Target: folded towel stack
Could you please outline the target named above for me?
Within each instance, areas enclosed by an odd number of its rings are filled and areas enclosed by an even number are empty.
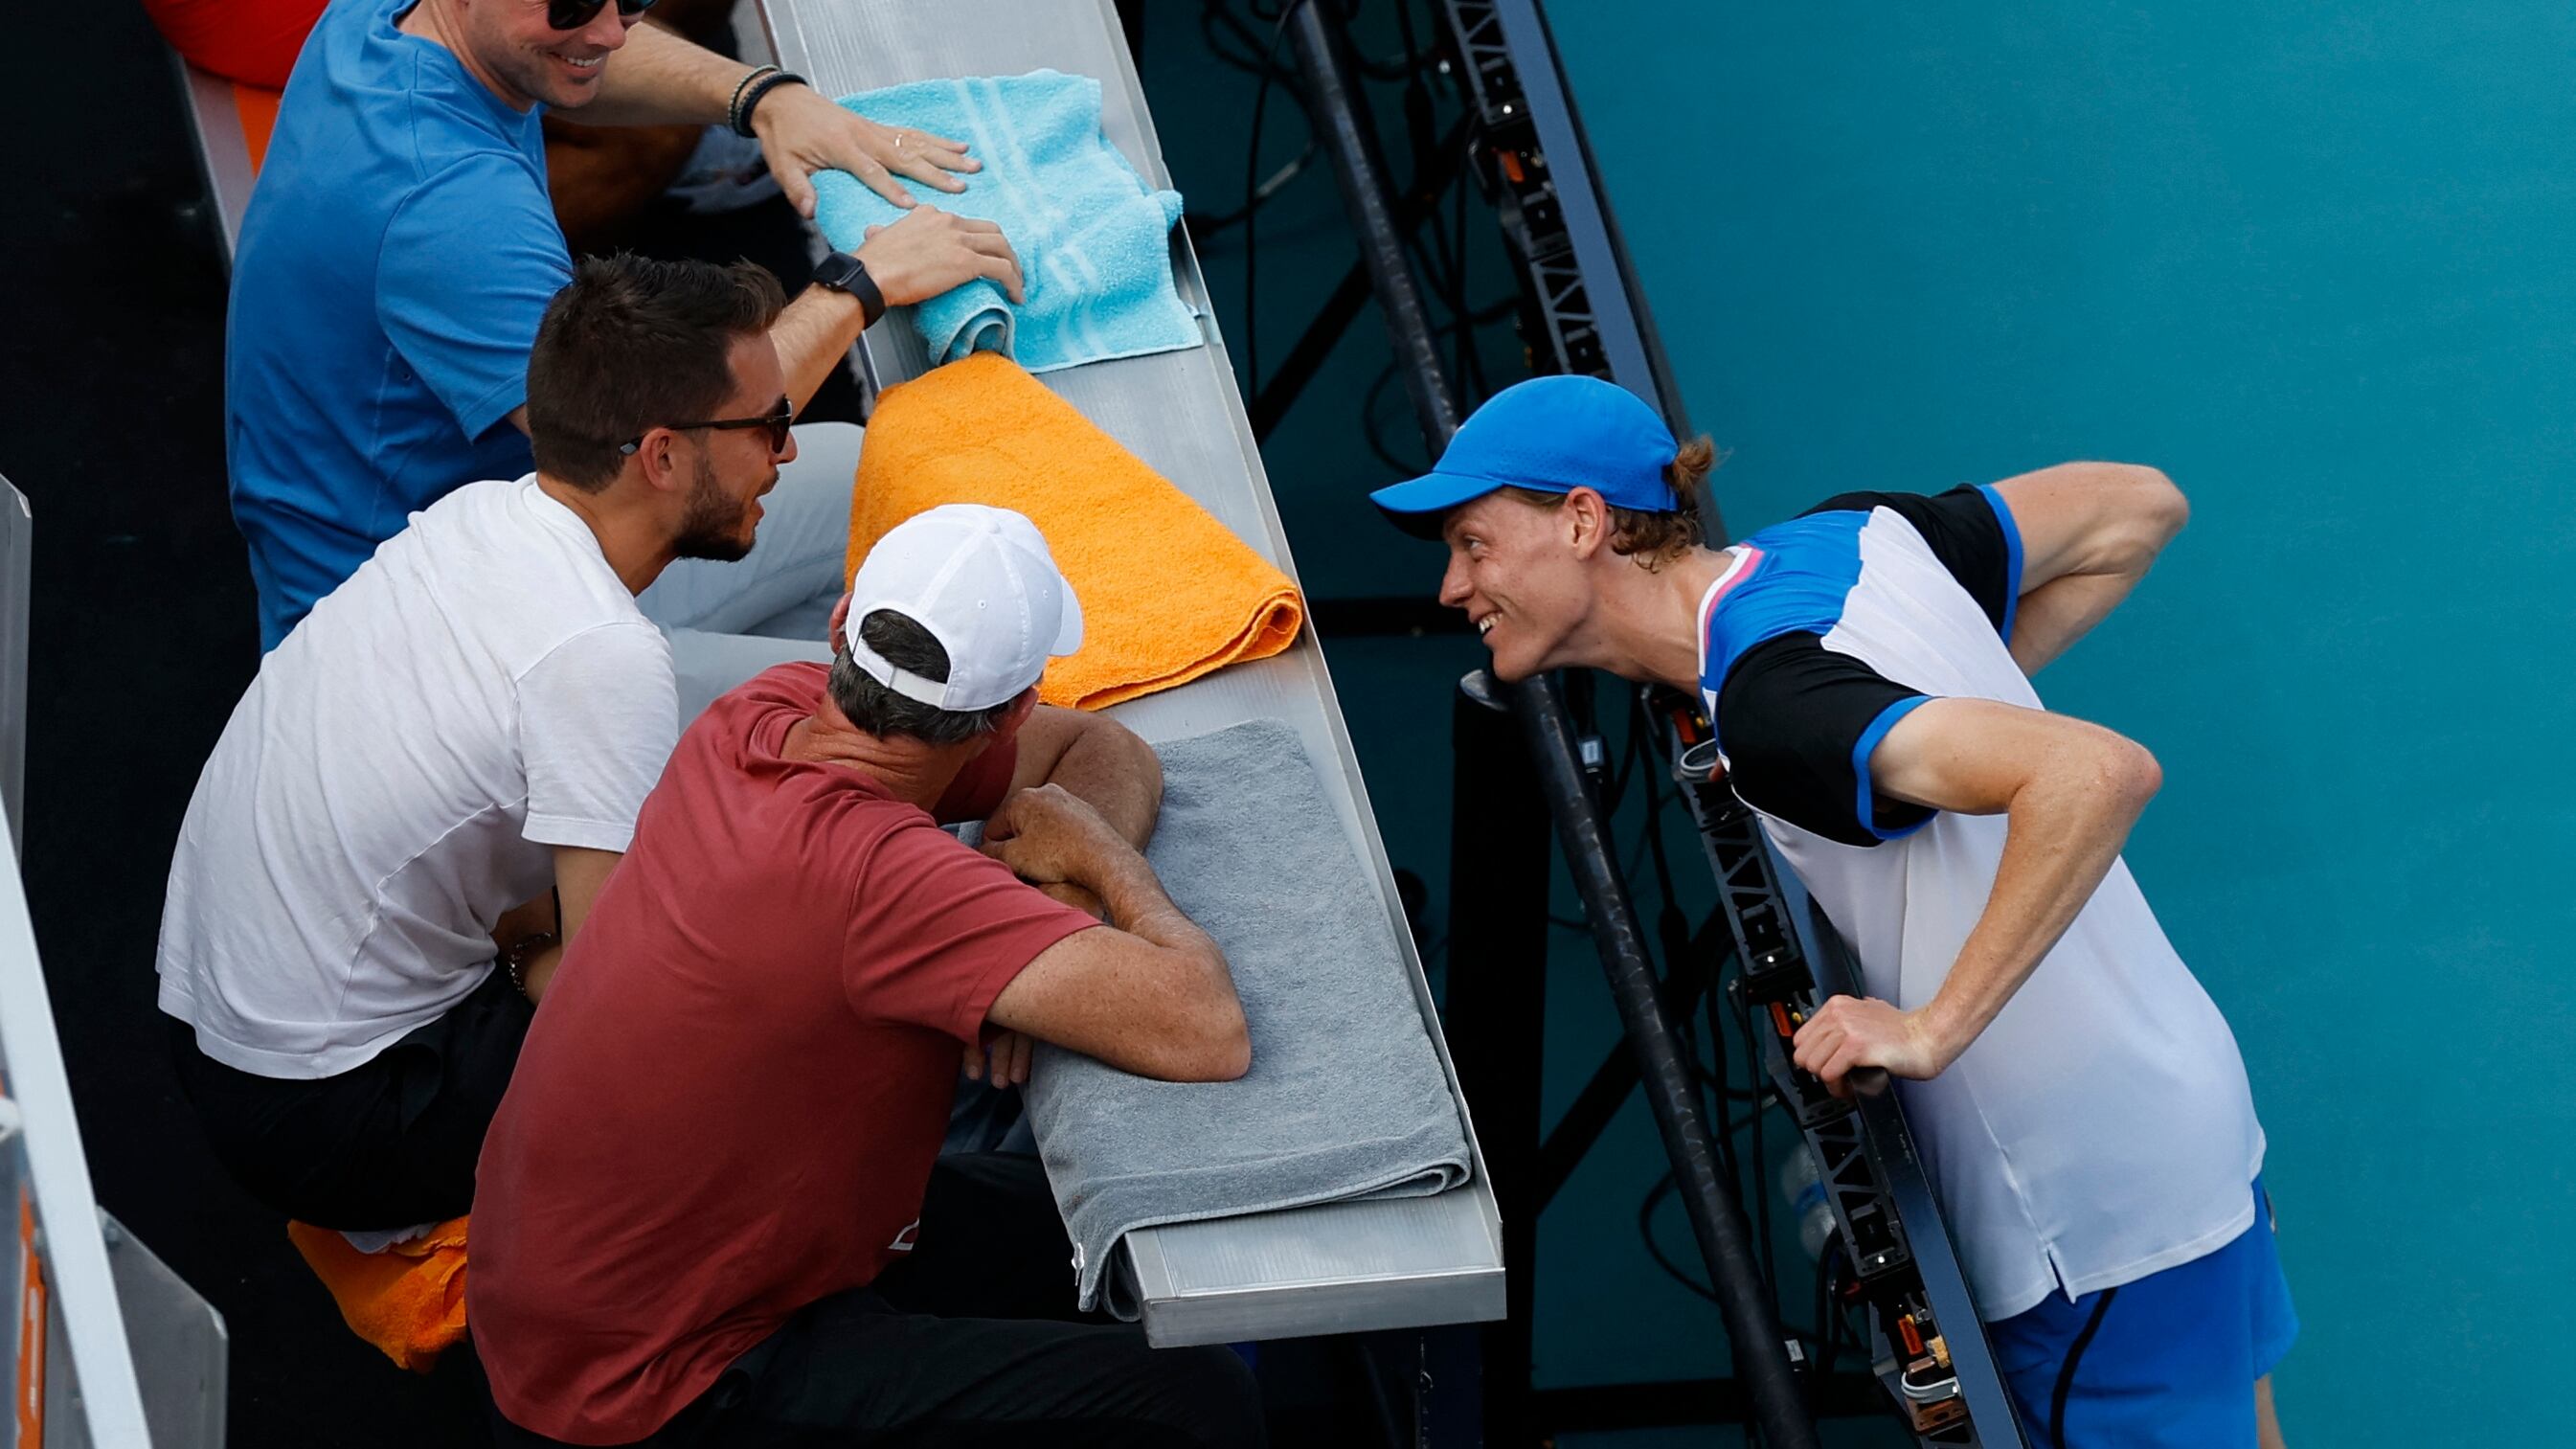
[[[1259,720],[1160,746],[1167,791],[1148,857],[1173,900],[1225,949],[1253,1037],[1253,1068],[1235,1083],[1180,1084],[1147,1080],[1058,1048],[1040,1046],[1026,1100],[1047,1173],[1074,1243],[1082,1306],[1099,1301],[1112,1250],[1136,1229],[1356,1198],[1427,1196],[1464,1183],[1470,1163],[1458,1108],[1426,1031],[1378,884],[1368,878],[1293,729]],[[1140,1306],[1107,1294],[1110,1311],[1132,1319]]]
[[[427,1374],[443,1351],[464,1338],[468,1217],[458,1217],[377,1252],[362,1252],[341,1233],[290,1221],[287,1235],[331,1294],[351,1329],[406,1370]]]
[[[1015,308],[999,286],[979,279],[917,306],[913,319],[935,364],[983,350],[1001,351],[1037,373],[1093,361],[1190,348],[1205,340],[1194,315],[1173,287],[1169,233],[1182,214],[1179,193],[1152,189],[1101,132],[1101,86],[1092,78],[1042,70],[1022,76],[921,81],[847,97],[841,103],[874,121],[966,141],[984,169],[960,175],[966,191],[951,195],[908,184],[917,198],[940,209],[999,223],[1022,263],[1025,302]],[[844,172],[816,174],[817,223],[836,247],[855,249],[870,225],[891,224],[904,212]]]
[[[976,355],[890,389],[881,397],[856,471],[847,572],[852,573],[874,543],[896,524],[939,503],[972,502],[1015,509],[1034,521],[1083,606],[1087,631],[1079,653],[1051,662],[1039,690],[1050,704],[1095,709],[1186,682],[1231,663],[1268,657],[1287,649],[1303,623],[1303,601],[1291,581],[1202,508],[1025,371],[1002,357]]]

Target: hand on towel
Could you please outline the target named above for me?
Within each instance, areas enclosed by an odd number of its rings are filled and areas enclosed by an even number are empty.
[[[894,178],[900,174],[952,194],[965,189],[950,173],[980,171],[981,162],[967,155],[966,143],[914,129],[888,127],[861,117],[803,85],[777,86],[754,111],[752,124],[776,181],[803,218],[813,218],[816,195],[809,176],[816,170],[843,169],[898,206],[913,207],[916,199]]]
[[[920,206],[890,225],[867,227],[862,245],[853,253],[864,263],[889,307],[916,304],[981,276],[1002,286],[1015,303],[1024,300],[1023,280],[1018,258],[997,224]]]

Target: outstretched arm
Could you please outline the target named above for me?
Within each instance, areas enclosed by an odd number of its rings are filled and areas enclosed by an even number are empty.
[[[2107,616],[2147,572],[2162,549],[2187,522],[2189,511],[2184,495],[2160,470],[2142,465],[2074,461],[2007,479],[1994,486],[2012,512],[2024,551],[2019,595],[2010,650],[2024,674],[2035,674]]]
[[[890,128],[858,116],[801,84],[787,83],[773,88],[753,111],[752,124],[774,177],[799,213],[811,220],[815,203],[810,173],[822,169],[844,169],[898,206],[911,207],[915,199],[896,178],[899,174],[943,192],[959,192],[965,185],[950,173],[980,170],[961,142],[927,133]],[[636,24],[604,68],[596,97],[569,118],[593,125],[725,124],[734,93],[754,67],[722,56],[656,25]]]
[[[1016,256],[997,224],[924,206],[916,208],[891,225],[871,228],[853,254],[863,263],[888,307],[915,304],[979,277],[997,282],[1015,302],[1025,299]],[[856,297],[820,286],[810,286],[787,306],[770,330],[787,378],[791,400],[800,411],[855,343],[868,321]]]
[[[1840,1094],[1846,1072],[1872,1065],[1906,1078],[1927,1079],[1945,1069],[1986,1028],[2075,919],[2118,857],[2129,830],[2161,782],[2159,767],[2148,750],[2108,730],[2061,715],[1981,699],[1945,698],[1916,707],[1893,727],[1869,759],[1875,789],[1921,805],[1963,813],[2007,815],[2006,840],[1989,899],[1933,1000],[1909,1012],[1875,999],[1832,998],[1796,1033],[1794,1060]]]

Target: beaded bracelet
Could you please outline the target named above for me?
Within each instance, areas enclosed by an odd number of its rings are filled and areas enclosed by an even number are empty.
[[[781,68],[775,65],[760,65],[749,70],[738,81],[728,101],[727,116],[727,127],[739,134],[749,134],[744,131],[741,104],[745,89],[764,75],[778,73]]]
[[[501,963],[514,987],[524,996],[527,991],[526,969],[531,960],[556,944],[558,938],[552,933],[540,933],[521,938],[501,954]]]
[[[801,84],[806,82],[802,76],[781,70],[774,70],[751,87],[741,100],[738,119],[735,128],[737,134],[746,137],[755,136],[751,123],[757,107],[763,98],[773,89],[790,83]]]

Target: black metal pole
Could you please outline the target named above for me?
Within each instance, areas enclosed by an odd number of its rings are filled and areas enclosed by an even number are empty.
[[[1508,690],[1579,893],[1586,904],[1599,952],[1721,1311],[1736,1375],[1744,1385],[1762,1441],[1772,1449],[1817,1449],[1815,1424],[1804,1406],[1740,1200],[1720,1175],[1697,1084],[1657,995],[1657,981],[1633,904],[1610,860],[1604,823],[1584,780],[1558,685],[1542,675]],[[1316,124],[1360,244],[1404,381],[1434,457],[1443,449],[1460,420],[1396,223],[1382,155],[1340,26],[1329,3],[1291,0],[1284,23]]]
[[[1727,1331],[1736,1376],[1743,1383],[1764,1443],[1776,1449],[1814,1449],[1815,1429],[1786,1355],[1785,1340],[1741,1201],[1721,1169],[1688,1057],[1659,999],[1658,983],[1632,900],[1612,863],[1605,823],[1594,808],[1555,677],[1541,674],[1510,688],[1577,892],[1586,904],[1591,930],[1653,1113]]]
[[[1328,155],[1399,364],[1398,369],[1435,456],[1461,420],[1439,356],[1437,341],[1408,263],[1384,161],[1342,30],[1329,0],[1289,0],[1288,41],[1305,86],[1312,122],[1323,133],[1316,138]]]
[[[1248,411],[1256,442],[1265,440],[1323,364],[1371,296],[1370,268],[1366,261],[1355,261],[1288,353],[1249,403]],[[1410,239],[1457,173],[1465,150],[1467,127],[1463,119],[1439,141],[1425,172],[1398,204],[1394,218],[1400,239]]]
[[[1482,1326],[1484,1449],[1535,1449],[1543,1437],[1531,1414],[1536,1224],[1544,1200],[1534,1189],[1543,1118],[1541,1093],[1551,859],[1548,811],[1535,786],[1522,734],[1488,674],[1479,669],[1453,695],[1453,787],[1444,1015],[1452,1054],[1501,1215],[1507,1316]]]

